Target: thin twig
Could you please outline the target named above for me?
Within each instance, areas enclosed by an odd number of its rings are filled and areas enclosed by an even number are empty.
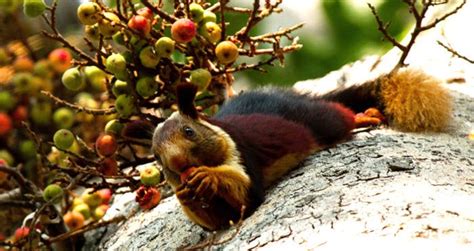
[[[438,40],[437,43],[441,46],[443,47],[448,51],[457,57],[458,57],[472,64],[474,64],[474,60],[470,59],[465,56],[462,55],[457,51],[450,46],[445,44]]]
[[[47,91],[41,91],[42,94],[52,99],[55,103],[63,105],[78,111],[83,112],[94,115],[107,115],[116,113],[116,111],[114,107],[109,108],[105,109],[98,109],[88,108],[74,104],[68,102],[60,98],[55,96],[51,93]]]

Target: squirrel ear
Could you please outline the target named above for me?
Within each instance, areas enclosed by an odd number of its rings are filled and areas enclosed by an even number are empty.
[[[181,114],[186,115],[192,118],[193,119],[197,119],[198,117],[198,112],[194,104],[195,94],[196,96],[197,90],[197,86],[192,84],[186,83],[182,83],[177,85],[177,95],[178,107]]]

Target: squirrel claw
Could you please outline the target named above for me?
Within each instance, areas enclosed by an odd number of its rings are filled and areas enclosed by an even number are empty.
[[[208,168],[201,167],[189,175],[187,182],[188,186],[192,188],[196,194],[196,198],[203,198],[208,201],[212,199],[217,193],[218,184],[218,180]]]

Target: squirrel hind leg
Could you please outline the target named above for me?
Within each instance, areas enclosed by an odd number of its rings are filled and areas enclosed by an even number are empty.
[[[442,131],[446,129],[451,119],[452,100],[448,91],[441,86],[439,80],[419,70],[409,69],[403,69],[392,75],[384,77],[381,82],[381,94],[385,105],[384,113],[389,119],[389,123],[396,128],[403,131],[419,132],[428,131]]]

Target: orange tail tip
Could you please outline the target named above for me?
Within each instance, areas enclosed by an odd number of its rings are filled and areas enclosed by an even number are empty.
[[[381,81],[381,95],[385,106],[384,113],[389,119],[391,125],[400,130],[405,131],[419,132],[426,131],[442,131],[446,129],[451,119],[452,99],[448,91],[441,86],[439,80],[419,70],[404,68],[392,75],[384,77]]]

